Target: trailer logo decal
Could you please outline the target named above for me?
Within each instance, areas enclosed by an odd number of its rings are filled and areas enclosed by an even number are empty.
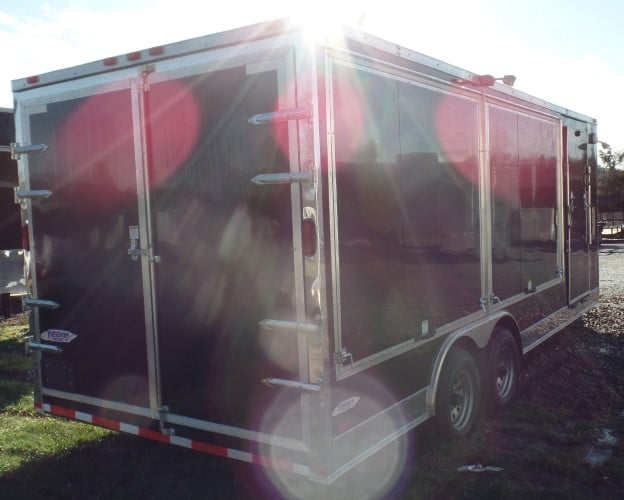
[[[360,400],[360,396],[354,396],[347,399],[338,404],[332,412],[332,416],[335,417],[346,412],[354,407],[358,402]]]
[[[62,343],[68,343],[77,338],[77,335],[65,330],[50,329],[45,331],[41,335],[41,339],[47,341]]]

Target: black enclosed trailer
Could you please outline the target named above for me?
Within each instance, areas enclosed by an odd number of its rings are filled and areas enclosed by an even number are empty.
[[[462,435],[470,430],[481,407],[506,405],[515,390],[521,356],[580,316],[597,301],[598,271],[596,232],[596,120],[532,97],[485,76],[479,76],[348,27],[337,36],[314,41],[285,21],[251,26],[14,81],[20,184],[17,194],[30,239],[30,305],[38,372],[36,405],[44,411],[178,445],[293,472],[327,484],[378,451],[396,450],[389,464],[396,471],[404,465],[406,433],[435,414],[444,433]]]

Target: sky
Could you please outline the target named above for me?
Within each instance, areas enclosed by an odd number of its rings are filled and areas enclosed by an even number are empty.
[[[434,0],[409,2],[398,0],[318,0],[303,2],[295,0],[233,0],[221,2],[177,0],[0,0],[0,107],[12,108],[11,80],[80,64],[145,48],[182,40],[262,21],[291,16],[308,21],[352,23],[377,36],[472,72],[497,76],[513,73],[517,78],[515,87],[537,97],[597,119],[600,139],[617,149],[624,149],[624,21],[624,3],[620,0],[525,0],[514,2],[495,0]]]

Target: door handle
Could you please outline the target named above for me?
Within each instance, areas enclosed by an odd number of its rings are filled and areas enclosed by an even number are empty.
[[[139,226],[129,226],[128,230],[129,230],[130,247],[127,252],[131,257],[133,261],[137,261],[139,257],[143,255],[147,255],[147,251],[140,248],[139,243],[140,235]]]
[[[148,256],[151,262],[159,263],[161,261],[160,256],[154,256],[151,250],[145,249],[140,248],[139,243],[140,237],[140,233],[139,226],[129,226],[129,230],[130,248],[128,248],[127,252],[131,257],[133,261],[137,261],[140,256]]]

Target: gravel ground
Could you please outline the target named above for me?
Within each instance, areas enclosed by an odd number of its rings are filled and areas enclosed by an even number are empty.
[[[586,315],[586,325],[601,333],[609,333],[621,337],[624,333],[624,240],[604,240],[600,253],[600,275],[601,299],[598,307]]]

